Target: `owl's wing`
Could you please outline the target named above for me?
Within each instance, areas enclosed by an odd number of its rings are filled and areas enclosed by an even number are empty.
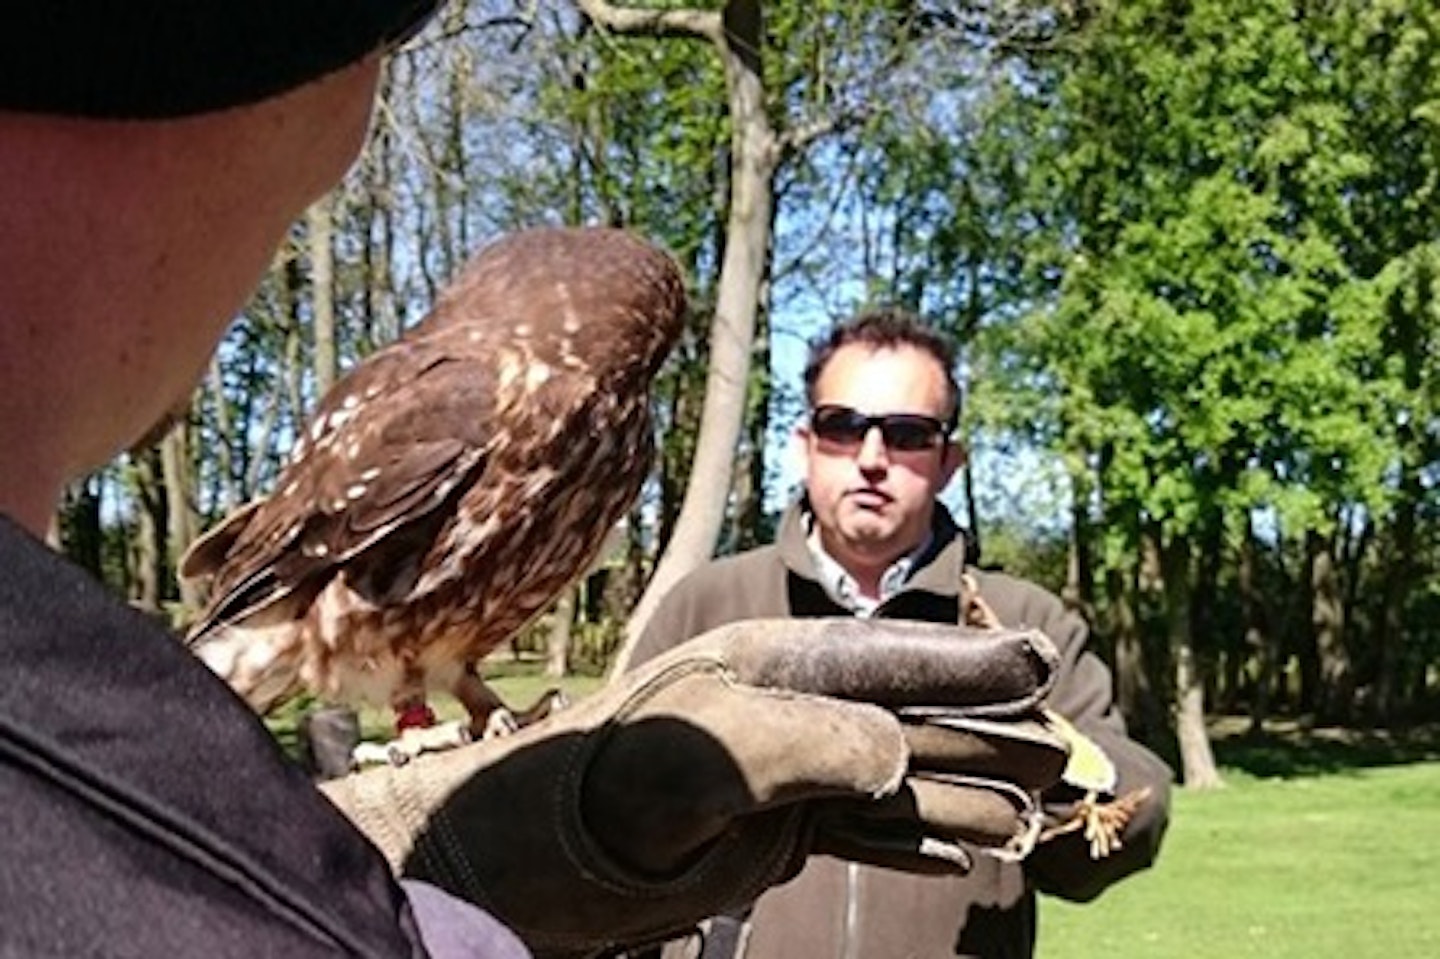
[[[441,337],[399,341],[358,366],[327,395],[277,483],[275,494],[246,508],[189,551],[182,565],[183,576],[213,576],[212,602],[191,632],[192,641],[216,626],[232,622],[297,591],[320,589],[339,565],[392,537],[400,549],[425,548],[403,534],[442,514],[483,469],[493,441],[495,385],[483,338]]]

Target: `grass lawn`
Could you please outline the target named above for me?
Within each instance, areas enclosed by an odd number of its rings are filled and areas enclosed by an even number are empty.
[[[1440,949],[1440,738],[1433,731],[1398,741],[1288,731],[1255,743],[1240,737],[1217,736],[1216,752],[1228,784],[1225,789],[1202,793],[1176,792],[1169,833],[1157,867],[1110,889],[1101,899],[1084,907],[1042,898],[1040,959],[1234,957],[1384,957],[1388,959],[1434,959]]]

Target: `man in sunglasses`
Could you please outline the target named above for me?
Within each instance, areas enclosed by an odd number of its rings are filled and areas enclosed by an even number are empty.
[[[1022,865],[979,856],[968,877],[922,876],[814,857],[796,880],[761,897],[750,911],[712,919],[704,959],[862,956],[873,959],[959,955],[1001,959],[1033,955],[1036,932],[1035,889],[1083,902],[1153,861],[1167,821],[1170,772],[1164,763],[1129,737],[1112,700],[1112,678],[1105,664],[1086,650],[1087,626],[1056,597],[1034,584],[967,566],[965,537],[937,497],[962,463],[963,449],[951,438],[959,410],[952,345],[907,313],[890,310],[862,314],[814,341],[803,377],[810,414],[796,432],[804,454],[804,493],[783,515],[775,544],[713,562],[682,580],[661,603],[634,650],[632,663],[642,663],[670,646],[726,622],[771,616],[895,618],[943,623],[972,622],[977,599],[1005,625],[1038,627],[1054,640],[1061,653],[1061,668],[1050,702],[1102,747],[1117,763],[1120,791],[1150,789],[1150,797],[1122,834],[1122,848],[1107,858],[1093,859],[1079,834],[1044,844]],[[675,941],[665,947],[666,959],[694,954],[695,941]]]

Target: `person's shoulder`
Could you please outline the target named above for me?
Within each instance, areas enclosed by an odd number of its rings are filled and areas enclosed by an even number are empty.
[[[972,573],[982,598],[993,607],[1004,622],[1011,625],[1025,625],[1043,628],[1066,616],[1074,615],[1058,595],[1036,582],[1000,571],[973,569]]]
[[[21,759],[4,778],[6,810],[47,834],[66,837],[73,851],[49,842],[36,854],[6,864],[22,894],[0,902],[0,955],[8,938],[45,944],[80,941],[90,929],[103,931],[135,955],[154,954],[162,940],[173,952],[218,955],[334,955],[333,943],[351,943],[350,953],[410,955],[415,949],[387,863],[276,747],[275,739],[254,713],[159,621],[125,604],[97,579],[0,515],[0,645],[9,655],[7,682],[0,685],[0,708]],[[233,882],[235,862],[244,862],[249,883]],[[58,946],[25,952],[64,956],[75,951]],[[195,855],[195,836],[204,836],[203,855]]]
[[[1052,591],[1036,582],[1007,572],[976,567],[971,567],[970,571],[982,591],[986,589],[1026,598],[1038,603],[1063,605],[1063,601]]]
[[[758,547],[738,553],[712,559],[684,576],[676,585],[674,592],[705,592],[783,569],[779,548],[772,544]]]
[[[785,613],[784,594],[785,570],[777,549],[772,546],[764,546],[742,553],[711,560],[678,580],[660,601],[646,628],[636,655],[646,659],[660,648],[674,645],[714,627],[737,620]]]

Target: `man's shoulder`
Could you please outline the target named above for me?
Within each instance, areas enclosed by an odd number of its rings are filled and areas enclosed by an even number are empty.
[[[777,547],[763,546],[746,552],[712,560],[681,578],[665,595],[648,623],[632,657],[632,665],[638,665],[662,651],[709,630],[739,620],[787,614],[786,589],[786,569]]]
[[[766,545],[739,553],[713,559],[682,577],[665,597],[665,606],[719,608],[738,615],[749,612],[756,603],[769,606],[762,598],[783,588],[786,568],[780,551],[775,545]],[[776,615],[782,610],[772,610]]]
[[[8,682],[0,685],[0,716],[20,762],[0,768],[0,792],[14,818],[36,824],[38,835],[64,838],[36,843],[6,866],[17,878],[8,901],[0,901],[0,955],[16,942],[27,944],[17,954],[78,954],[79,949],[57,945],[104,933],[136,955],[207,949],[210,954],[331,955],[364,947],[396,955],[412,951],[401,915],[404,901],[382,859],[279,751],[272,736],[249,709],[167,630],[114,597],[102,583],[0,517],[0,645],[10,659]],[[235,883],[235,863],[244,863],[246,883]]]
[[[966,567],[980,587],[995,592],[1025,598],[1033,602],[1045,604],[1063,604],[1062,600],[1051,590],[1032,580],[999,570],[976,567]]]
[[[1029,626],[1046,630],[1063,618],[1075,615],[1057,594],[1033,581],[1004,572],[977,568],[970,570],[982,599],[992,607],[1003,622],[1012,626]]]
[[[691,572],[681,579],[680,585],[688,585],[692,588],[701,588],[717,582],[726,582],[764,574],[784,567],[779,548],[771,543],[733,554],[712,559]]]

